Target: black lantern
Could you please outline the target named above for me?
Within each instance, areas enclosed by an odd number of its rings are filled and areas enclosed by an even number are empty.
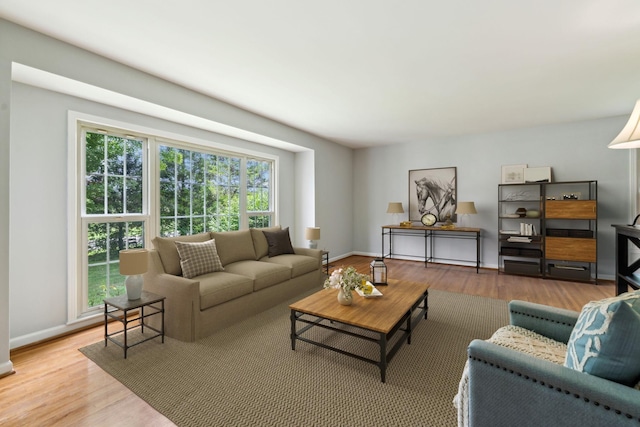
[[[384,258],[377,258],[372,261],[370,265],[370,269],[371,281],[374,286],[384,285],[388,285],[387,280],[387,268],[384,262]]]

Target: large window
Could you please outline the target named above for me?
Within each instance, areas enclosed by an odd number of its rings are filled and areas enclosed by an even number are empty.
[[[271,187],[272,177],[272,170],[273,162],[255,159],[247,159],[247,207],[249,226],[253,228],[267,227],[273,224],[272,195]]]
[[[240,202],[241,158],[211,154],[166,146],[160,146],[160,220],[161,236],[185,235],[209,231],[239,230],[241,217]]]
[[[144,237],[147,221],[145,195],[146,176],[145,157],[146,141],[113,133],[101,132],[84,129],[82,133],[84,142],[84,175],[82,221],[84,275],[82,294],[82,311],[101,305],[103,298],[124,294],[124,277],[119,274],[119,251],[124,249],[144,247]]]
[[[157,136],[116,129],[103,130],[89,124],[81,124],[80,128],[81,178],[79,195],[81,234],[78,247],[79,255],[76,316],[97,311],[102,307],[103,298],[125,294],[124,277],[119,274],[119,250],[146,247],[154,235],[169,236],[194,234],[206,231],[222,231],[274,225],[273,178],[274,160],[257,158],[239,153],[217,152],[213,148],[175,141],[158,140]]]

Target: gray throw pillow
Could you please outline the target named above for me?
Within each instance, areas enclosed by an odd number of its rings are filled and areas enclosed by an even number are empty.
[[[276,231],[263,231],[268,243],[268,256],[271,257],[277,256],[283,254],[293,254],[295,253],[290,240],[289,229],[288,227],[284,228],[284,229]]]

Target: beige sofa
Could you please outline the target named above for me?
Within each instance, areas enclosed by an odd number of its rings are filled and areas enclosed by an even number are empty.
[[[281,230],[280,227],[224,232],[216,232],[170,238],[153,238],[154,249],[150,250],[148,271],[144,276],[144,290],[165,296],[165,332],[167,336],[186,341],[195,341],[251,315],[267,309],[285,300],[312,288],[321,288],[324,277],[322,269],[322,254],[320,250],[304,248],[292,248],[294,252],[269,257],[270,245],[263,231],[271,232]],[[186,279],[182,274],[181,259],[175,242],[209,242],[213,238],[215,242],[215,247],[224,271],[217,271]],[[149,321],[157,321],[158,316],[150,316]]]

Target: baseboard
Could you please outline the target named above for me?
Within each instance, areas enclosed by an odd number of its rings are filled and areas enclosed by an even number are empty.
[[[1,364],[0,365],[0,378],[2,378],[10,375],[15,373],[12,362],[10,360]]]
[[[103,315],[99,315],[70,324],[58,326],[12,338],[10,340],[10,350],[14,350],[22,347],[39,344],[66,335],[91,327],[104,322],[104,318]]]

